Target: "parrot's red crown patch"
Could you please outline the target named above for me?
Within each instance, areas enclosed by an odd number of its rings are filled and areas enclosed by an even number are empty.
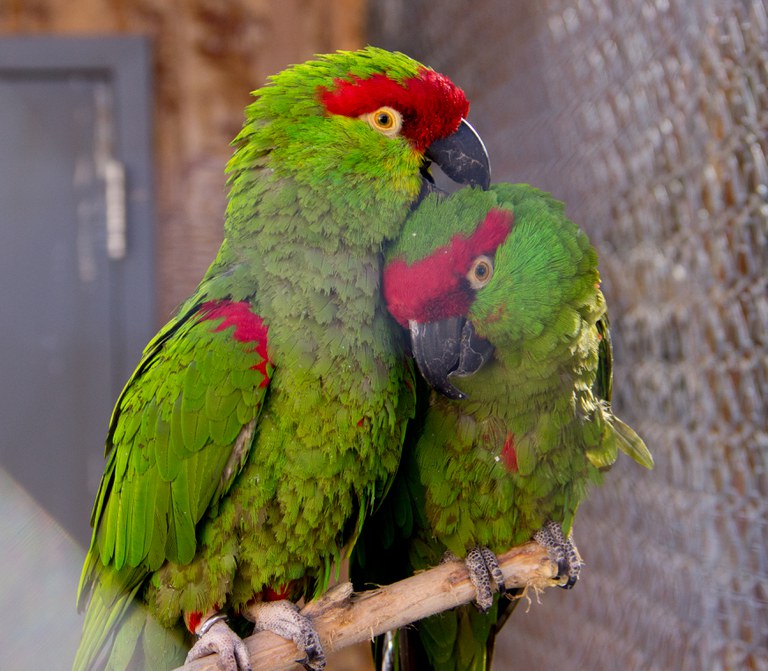
[[[319,88],[320,101],[329,113],[355,117],[374,111],[382,106],[393,107],[403,115],[402,135],[408,139],[416,150],[423,151],[434,141],[449,136],[457,130],[461,121],[468,114],[469,104],[463,91],[444,75],[427,68],[422,68],[417,76],[398,82],[382,74],[376,74],[368,78],[336,79],[334,89]]]
[[[455,234],[449,243],[438,248],[428,256],[410,265],[402,258],[396,258],[385,267],[383,275],[383,292],[388,310],[401,325],[407,327],[409,321],[428,322],[466,314],[475,294],[467,281],[466,276],[474,260],[480,255],[494,255],[497,248],[507,237],[513,226],[513,213],[507,210],[491,209],[483,221],[470,236]]]

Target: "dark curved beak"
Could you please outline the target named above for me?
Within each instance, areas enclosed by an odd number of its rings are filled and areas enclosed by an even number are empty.
[[[467,399],[467,395],[452,384],[448,377],[462,377],[471,375],[481,368],[492,356],[494,347],[487,341],[478,336],[471,322],[462,317],[455,317],[423,324],[412,320],[409,324],[413,354],[419,369],[427,383],[448,398],[455,400]]]
[[[452,135],[434,142],[428,147],[424,155],[425,161],[422,171],[424,181],[423,192],[439,191],[428,172],[429,165],[433,162],[437,164],[448,177],[456,182],[486,189],[490,186],[491,179],[490,162],[486,149],[480,137],[474,129],[466,120],[462,119],[458,128]]]

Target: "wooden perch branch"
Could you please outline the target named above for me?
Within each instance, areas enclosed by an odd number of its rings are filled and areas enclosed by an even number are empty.
[[[301,612],[312,618],[327,654],[353,644],[368,640],[389,630],[396,629],[426,617],[471,602],[475,594],[463,562],[449,562],[396,583],[363,593],[352,593],[351,583],[343,583],[331,589],[319,599],[307,605]],[[539,589],[556,585],[557,566],[548,558],[546,551],[536,543],[530,542],[498,556],[507,588],[533,587]],[[253,668],[262,671],[299,671],[303,668],[294,662],[301,656],[293,643],[270,632],[261,632],[245,639]],[[180,671],[218,671],[217,656],[212,655],[185,665]]]

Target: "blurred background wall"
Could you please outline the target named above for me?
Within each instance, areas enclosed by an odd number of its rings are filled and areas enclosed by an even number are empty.
[[[519,607],[501,636],[496,669],[768,670],[768,404],[768,244],[768,20],[763,0],[541,0],[537,2],[384,0],[231,0],[0,0],[0,34],[108,35],[138,33],[151,36],[153,45],[158,325],[194,286],[219,245],[225,191],[223,170],[249,94],[269,74],[315,53],[370,43],[402,50],[449,75],[466,90],[473,104],[470,118],[488,145],[496,180],[527,181],[566,201],[568,215],[584,227],[600,251],[603,285],[612,314],[616,360],[614,402],[618,413],[644,435],[657,460],[651,474],[622,459],[580,511],[575,536],[588,565],[572,593],[551,590],[526,613]],[[39,557],[39,542],[22,546]],[[75,567],[79,550],[67,548]],[[362,668],[358,658],[342,668]]]
[[[0,0],[0,35],[94,35],[139,34],[151,37],[153,50],[156,197],[158,261],[158,322],[164,322],[179,302],[193,290],[221,242],[225,189],[224,166],[231,153],[229,143],[241,126],[250,91],[263,84],[267,76],[291,63],[304,61],[316,53],[361,47],[364,42],[364,0],[27,0]]]

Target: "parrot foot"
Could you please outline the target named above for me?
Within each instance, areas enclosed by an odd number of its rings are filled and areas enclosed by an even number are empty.
[[[492,605],[494,592],[505,592],[504,578],[495,554],[485,546],[477,546],[469,551],[464,559],[464,563],[469,573],[469,577],[475,589],[476,595],[474,602],[481,612],[487,612]],[[459,560],[452,552],[448,551],[443,555],[441,563]]]
[[[296,661],[309,671],[322,671],[326,665],[326,657],[319,637],[310,619],[300,613],[298,607],[292,602],[285,600],[255,603],[248,608],[247,617],[255,624],[254,631],[271,631],[282,637],[293,641],[301,652],[305,654],[304,658]]]
[[[220,615],[215,615],[200,627],[201,633],[200,637],[190,650],[186,658],[186,663],[216,653],[219,657],[219,667],[227,671],[252,671],[247,648],[245,644],[229,627]]]
[[[571,589],[577,582],[583,563],[577,548],[572,539],[564,535],[560,524],[549,520],[534,536],[534,540],[547,550],[550,557],[558,566],[558,579],[567,578],[566,582],[560,585],[563,589]]]

